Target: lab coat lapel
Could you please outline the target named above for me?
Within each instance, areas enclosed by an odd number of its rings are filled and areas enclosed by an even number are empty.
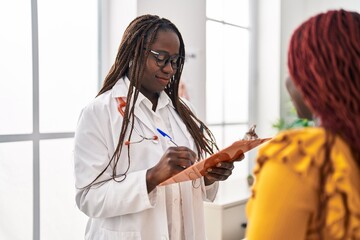
[[[140,107],[136,107],[134,111],[135,116],[138,120],[140,122],[145,126],[155,135],[159,134],[156,131],[155,133],[155,128],[150,122],[148,118],[145,114]]]
[[[129,80],[125,77],[123,78],[118,80],[118,81],[115,85],[112,90],[112,97],[115,98],[122,97],[126,99],[127,93],[128,95]],[[135,107],[134,113],[136,118],[147,128],[155,135],[157,135],[154,128],[148,119],[145,114],[139,107]],[[133,97],[132,100],[133,102]]]

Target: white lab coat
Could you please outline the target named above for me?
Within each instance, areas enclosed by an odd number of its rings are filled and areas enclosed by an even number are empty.
[[[160,144],[152,141],[147,140],[137,144],[130,145],[130,151],[131,159],[130,168],[124,181],[118,182],[111,180],[87,190],[81,188],[92,182],[107,165],[116,148],[122,123],[122,118],[117,109],[116,97],[126,96],[128,90],[126,78],[119,80],[113,88],[95,99],[81,112],[75,136],[74,161],[75,161],[76,199],[77,205],[89,218],[84,239],[101,240],[110,239],[147,239],[151,240],[164,239],[169,239],[165,194],[164,187],[158,187],[149,194],[147,193],[146,178],[146,171],[159,161],[164,152]],[[192,182],[184,182],[180,184],[185,239],[201,240],[206,239],[205,234],[203,206],[203,200],[212,201],[216,195],[218,183],[205,187],[202,179],[201,186],[197,188],[192,187]],[[158,135],[142,110],[138,106],[135,110],[135,126],[143,132],[144,136],[151,136]],[[172,107],[176,121],[182,131],[174,134],[185,134],[188,143],[180,143],[194,150],[194,143],[184,124]],[[127,147],[124,145],[117,168],[117,173],[124,173],[128,166]],[[97,182],[108,178],[113,174],[110,166]],[[133,133],[134,141],[138,137],[137,133]]]

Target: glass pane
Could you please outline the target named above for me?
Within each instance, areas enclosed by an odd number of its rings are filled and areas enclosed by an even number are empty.
[[[248,129],[248,125],[246,124],[241,124],[237,125],[226,125],[224,129],[225,138],[224,141],[225,146],[227,146],[231,144],[235,141],[241,140],[244,136]]]
[[[207,44],[206,53],[206,116],[206,120],[208,124],[215,123],[219,123],[223,122],[223,76],[224,78],[223,61],[224,57],[223,40],[224,35],[223,32],[223,25],[212,21],[207,21],[206,30],[206,46]]]
[[[223,0],[224,2],[224,20],[225,22],[237,25],[244,27],[248,27],[249,25],[249,0]]]
[[[32,239],[33,231],[33,161],[32,142],[16,142],[12,143],[0,143],[0,226],[0,239],[8,239],[15,240]]]
[[[217,20],[226,22],[226,23],[238,25],[244,27],[249,27],[249,0],[206,0],[206,17]]]
[[[224,59],[226,59],[224,66],[224,92],[227,94],[224,94],[224,118],[226,123],[239,122],[247,122],[249,113],[248,114],[249,70],[249,34],[248,30],[226,25],[224,28],[225,29],[224,44]]]
[[[206,3],[206,15],[209,19],[210,18],[221,21],[223,20],[223,1],[215,0],[207,0]]]
[[[40,128],[41,132],[63,132],[74,131],[81,108],[92,99],[96,96],[97,88],[97,53],[98,49],[97,42],[97,1],[79,0],[75,1],[69,0],[58,1],[38,0],[39,28],[39,43],[40,47],[39,51],[40,97]]]
[[[0,67],[1,71],[0,92],[0,108],[2,115],[0,119],[0,134],[9,134],[32,133],[32,51],[31,28],[31,1],[25,0],[12,0],[10,1],[1,1],[0,4],[0,54]]]
[[[223,136],[224,132],[223,130],[223,126],[208,126],[211,131],[213,134],[215,138],[217,144],[220,150],[221,149],[224,147],[223,142]]]
[[[45,140],[40,142],[40,199],[41,239],[63,240],[64,239],[83,239],[86,225],[87,217],[77,207],[75,201],[75,190],[73,172],[73,159],[72,155],[73,143],[73,139],[59,139],[55,140]]]

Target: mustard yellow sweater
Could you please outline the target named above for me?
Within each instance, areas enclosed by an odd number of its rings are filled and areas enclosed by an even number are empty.
[[[341,137],[337,136],[331,149],[330,158],[325,160],[325,130],[321,128],[310,128],[306,128],[286,131],[281,133],[262,147],[259,151],[256,165],[254,169],[255,179],[252,196],[247,205],[248,226],[246,240],[287,240],[320,239],[320,231],[324,239],[360,239],[360,172],[359,167],[354,160],[348,145]],[[327,175],[323,186],[327,202],[326,206],[319,206],[320,186],[320,169],[325,161],[331,161],[332,170]],[[319,210],[325,211],[325,224],[320,228]]]

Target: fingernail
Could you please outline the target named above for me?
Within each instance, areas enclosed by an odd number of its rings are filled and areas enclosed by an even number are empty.
[[[212,168],[208,168],[210,169],[207,169],[207,172],[212,172]]]
[[[217,163],[216,167],[217,165],[217,167],[221,167],[221,163]]]

